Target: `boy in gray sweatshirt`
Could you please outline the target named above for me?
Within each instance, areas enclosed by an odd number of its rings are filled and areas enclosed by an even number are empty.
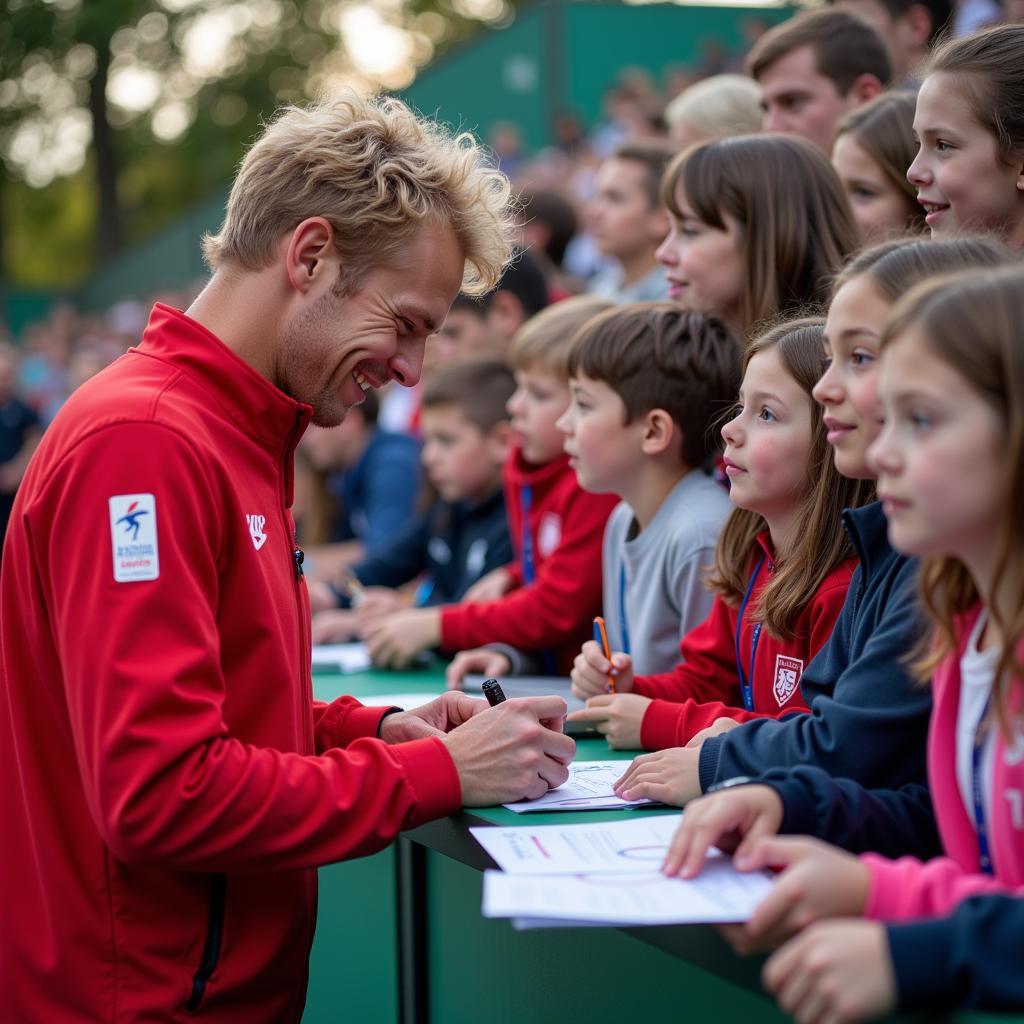
[[[735,402],[740,382],[741,338],[717,319],[664,303],[643,303],[612,310],[591,321],[580,331],[570,359],[571,405],[558,423],[581,487],[587,491],[618,494],[623,500],[608,520],[603,540],[603,604],[610,650],[630,652],[638,673],[666,672],[677,662],[680,638],[702,622],[710,611],[713,596],[703,585],[704,572],[713,561],[717,537],[732,508],[726,490],[706,472],[719,448],[715,423]]]

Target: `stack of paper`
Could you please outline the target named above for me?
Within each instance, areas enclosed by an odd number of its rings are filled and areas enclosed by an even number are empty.
[[[618,809],[655,804],[648,797],[626,802],[614,793],[612,786],[624,773],[629,765],[629,761],[609,761],[605,762],[575,762],[569,766],[569,779],[562,785],[533,800],[504,804],[505,807],[518,813],[542,811],[562,811]]]
[[[772,886],[769,872],[738,873],[728,858],[714,850],[701,873],[696,879],[665,878],[659,869],[680,818],[672,814],[619,822],[582,825],[471,829],[472,834],[503,870],[484,873],[483,915],[487,917],[512,918],[517,928],[592,925],[625,926],[741,922],[747,919]]]

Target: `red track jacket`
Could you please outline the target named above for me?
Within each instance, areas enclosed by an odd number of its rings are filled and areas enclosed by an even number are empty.
[[[293,450],[311,411],[283,395],[202,327],[171,308],[156,306],[142,344],[77,391],[47,432],[18,494],[3,556],[0,769],[4,838],[0,855],[2,1018],[24,1022],[194,1020],[225,1022],[297,1021],[301,1017],[316,904],[315,865],[378,850],[403,829],[455,810],[461,801],[457,773],[444,745],[434,738],[391,747],[373,738],[383,712],[346,698],[325,706],[311,699],[308,594],[296,566],[291,515]]]
[[[525,462],[516,449],[505,466],[504,481],[510,534],[517,559],[509,568],[516,589],[492,602],[455,604],[442,608],[441,647],[451,653],[489,643],[505,643],[531,652],[550,651],[554,658],[550,671],[568,674],[583,642],[591,637],[593,617],[601,613],[601,558],[603,531],[608,517],[619,502],[617,495],[585,493],[580,487],[566,455],[540,466]],[[523,489],[528,489],[530,497],[524,524]],[[533,560],[534,580],[527,580],[526,563]],[[527,536],[533,559],[523,553]]]
[[[683,638],[680,646],[682,661],[669,673],[636,677],[633,692],[656,699],[646,709],[641,725],[641,746],[651,750],[684,745],[698,732],[723,716],[742,723],[754,718],[777,717],[808,710],[799,686],[804,668],[831,636],[857,563],[852,557],[835,568],[824,580],[813,597],[803,608],[794,626],[795,638],[781,641],[766,629],[760,631],[752,679],[754,711],[750,713],[743,708],[736,654],[736,633],[739,610],[717,595],[707,619]],[[745,673],[749,674],[754,620],[750,617],[762,590],[771,579],[773,554],[766,531],[757,538],[765,561],[753,589],[741,629],[739,648]],[[755,567],[760,555],[750,565]]]

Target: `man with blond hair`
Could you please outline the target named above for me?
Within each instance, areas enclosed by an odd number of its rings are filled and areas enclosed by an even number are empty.
[[[401,830],[469,806],[536,796],[565,780],[574,745],[559,729],[565,703],[556,697],[510,702],[493,709],[454,691],[414,712],[364,706],[348,697],[323,705],[311,699],[309,603],[291,517],[293,450],[307,422],[336,425],[366,392],[393,380],[411,387],[419,378],[425,341],[439,326],[458,290],[484,291],[498,279],[509,252],[508,186],[471,141],[417,118],[400,101],[347,96],[306,110],[285,110],[241,163],[221,232],[204,240],[213,278],[186,314],[157,304],[139,346],[75,392],[42,440],[15,503],[0,578],[2,724],[0,775],[5,835],[0,882],[5,1019],[25,1021],[134,1020],[299,1021],[315,918],[315,866],[381,849]]]

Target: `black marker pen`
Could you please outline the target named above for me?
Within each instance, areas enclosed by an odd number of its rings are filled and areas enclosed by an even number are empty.
[[[482,685],[482,691],[490,706],[495,706],[505,701],[506,697],[500,685],[497,680],[493,678],[488,678]]]

